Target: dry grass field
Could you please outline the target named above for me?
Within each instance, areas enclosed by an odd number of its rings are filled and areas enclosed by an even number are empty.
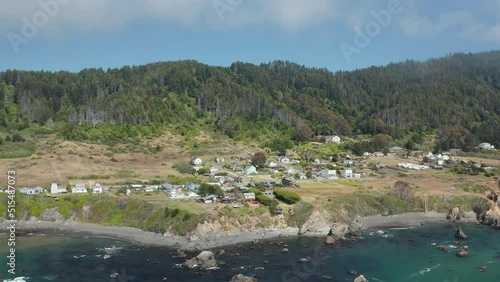
[[[17,187],[38,185],[48,188],[53,180],[63,185],[68,185],[83,181],[89,184],[98,181],[110,186],[126,181],[162,180],[170,176],[187,177],[171,167],[177,162],[187,162],[194,156],[199,156],[213,166],[215,157],[226,157],[226,164],[230,163],[230,156],[248,156],[261,150],[256,144],[247,144],[220,137],[215,137],[204,134],[186,141],[181,137],[168,134],[153,140],[145,140],[140,144],[111,146],[60,140],[55,135],[38,136],[36,152],[30,157],[15,159],[0,159],[1,170],[15,169],[17,173]],[[363,174],[363,179],[351,180],[344,179],[329,181],[310,179],[297,181],[299,188],[288,188],[298,193],[304,201],[311,202],[320,201],[340,195],[350,194],[357,191],[380,193],[387,193],[399,179],[415,187],[416,194],[439,195],[462,195],[473,194],[473,191],[464,191],[466,187],[497,187],[498,180],[493,177],[461,175],[433,170],[413,171],[396,167],[399,162],[419,163],[417,159],[404,160],[394,156],[368,158],[369,163],[383,163],[389,166],[385,171],[375,174],[368,168],[356,171]],[[153,193],[149,194],[133,193],[134,197],[153,203],[162,204],[168,202],[170,206],[177,207],[194,213],[213,212],[215,206],[198,204],[193,201],[173,201],[163,193]],[[255,183],[268,180],[281,181],[268,175],[257,175],[250,178]],[[500,163],[495,160],[473,158],[477,161],[490,166],[500,167]],[[0,183],[6,183],[5,174],[1,174]],[[196,148],[186,148],[190,143],[197,143]],[[117,191],[112,189],[110,195]]]

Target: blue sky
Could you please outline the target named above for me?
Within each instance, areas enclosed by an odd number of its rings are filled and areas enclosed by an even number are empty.
[[[423,60],[456,52],[479,52],[497,49],[500,44],[500,0],[484,0],[480,5],[468,0],[447,1],[387,0],[368,1],[354,0],[149,0],[46,0],[21,1],[0,0],[3,8],[0,12],[0,70],[12,69],[56,71],[60,70],[77,71],[90,67],[114,68],[126,65],[139,65],[153,62],[192,59],[211,65],[229,66],[232,62],[241,61],[258,64],[275,60],[287,60],[313,67],[325,67],[333,71],[349,70],[411,59]]]

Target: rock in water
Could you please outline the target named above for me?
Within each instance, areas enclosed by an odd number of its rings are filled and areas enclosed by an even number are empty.
[[[357,215],[351,222],[348,228],[348,234],[351,236],[358,237],[362,235],[363,229],[363,219],[361,216]]]
[[[217,263],[216,261],[213,253],[209,251],[203,251],[197,256],[191,259],[185,261],[182,265],[184,267],[192,269],[192,268],[199,267],[203,269],[207,269],[217,267]]]
[[[258,280],[252,277],[248,277],[241,274],[236,274],[238,275],[233,276],[230,282],[258,282]]]
[[[327,244],[333,244],[341,240],[345,240],[345,235],[348,233],[349,227],[348,225],[341,223],[334,223],[331,228],[326,238],[324,243]]]
[[[464,240],[468,239],[468,236],[464,233],[462,228],[460,226],[456,229],[455,230],[455,238],[459,239],[463,239]]]
[[[483,213],[480,217],[480,222],[483,224],[492,225],[490,226],[500,227],[500,209],[498,205],[497,204],[493,204],[489,210]]]
[[[468,252],[468,248],[467,246],[463,246],[457,251],[456,256],[459,257],[466,257],[470,254]]]
[[[453,222],[458,222],[464,217],[465,213],[466,212],[462,209],[464,208],[454,207],[449,212],[447,216],[447,219]]]
[[[447,252],[445,253],[449,252],[449,249],[447,247],[440,245],[439,247],[438,245],[438,250],[442,251],[443,252]]]
[[[218,255],[221,256],[225,254],[225,249],[224,251],[223,249],[219,251]]]
[[[354,282],[368,282],[368,280],[362,275],[359,276],[359,277],[354,280]]]

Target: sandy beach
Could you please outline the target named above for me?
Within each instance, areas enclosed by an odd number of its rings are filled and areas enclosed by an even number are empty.
[[[363,229],[368,230],[378,228],[401,227],[408,227],[421,225],[427,223],[444,223],[449,222],[446,218],[446,214],[442,213],[430,212],[428,213],[406,213],[397,215],[385,216],[380,215],[367,217],[364,218]],[[467,212],[465,218],[463,218],[461,222],[466,223],[477,223],[476,216],[474,212]]]
[[[175,248],[190,251],[197,251],[251,242],[257,240],[271,239],[275,238],[299,236],[298,234],[299,228],[271,229],[264,229],[252,230],[244,232],[220,234],[220,236],[212,237],[205,239],[190,240],[189,238],[167,234],[163,235],[144,231],[139,229],[128,227],[104,226],[96,224],[73,222],[69,223],[61,222],[51,222],[40,221],[36,222],[20,222],[16,223],[18,231],[33,233],[39,232],[68,235],[82,235],[115,238],[151,246],[159,246]],[[363,229],[368,230],[381,228],[402,227],[418,226],[427,223],[447,223],[446,214],[436,213],[406,213],[404,214],[389,216],[372,216],[364,218]],[[326,236],[328,232],[328,228],[326,227],[315,233],[310,233],[300,236]],[[468,213],[464,221],[471,223],[477,222],[474,213]],[[7,221],[0,222],[0,227],[3,232],[9,224]]]

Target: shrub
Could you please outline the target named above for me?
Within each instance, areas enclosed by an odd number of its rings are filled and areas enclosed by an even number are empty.
[[[412,200],[414,198],[414,194],[411,190],[411,188],[408,183],[401,181],[397,181],[394,189],[392,192],[392,194],[395,198],[408,201]]]
[[[171,167],[177,170],[181,173],[191,174],[195,174],[196,172],[196,171],[190,164],[186,163],[176,163]]]
[[[203,167],[201,168],[196,172],[200,175],[203,175],[210,172],[210,168],[206,167]]]
[[[290,191],[280,190],[275,190],[274,192],[275,198],[287,204],[294,204],[300,201],[301,201],[301,197],[296,193]]]

